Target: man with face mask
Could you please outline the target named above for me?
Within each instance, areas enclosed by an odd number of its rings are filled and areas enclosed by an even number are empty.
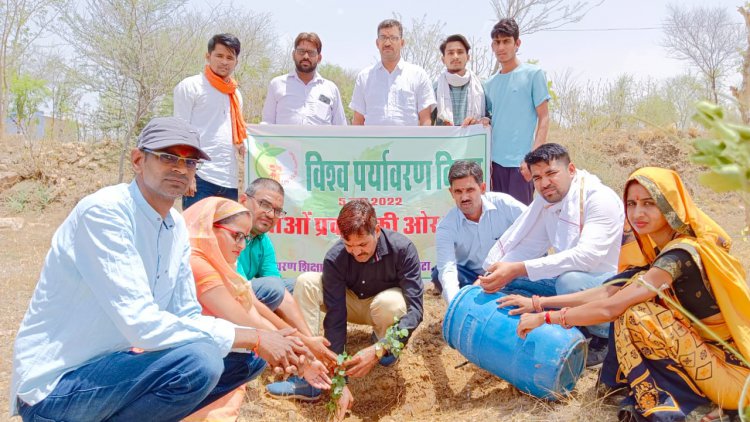
[[[262,113],[262,123],[273,124],[302,125],[347,125],[339,89],[334,83],[320,76],[316,69],[322,58],[322,43],[318,35],[313,32],[302,32],[296,37],[292,54],[292,58],[295,64],[295,70],[275,78],[270,82]]]
[[[623,231],[624,217],[623,203],[616,193],[592,174],[575,167],[565,149],[557,143],[548,143],[527,154],[524,160],[529,167],[537,194],[529,207],[501,237],[489,253],[484,265],[487,275],[479,277],[480,284],[488,294],[499,291],[529,296],[553,296],[576,292],[600,285],[616,273]],[[587,366],[599,363],[604,357],[609,324],[585,327],[592,336]]]
[[[463,35],[455,34],[447,37],[439,46],[442,56],[442,60],[446,67],[444,71],[437,79],[434,84],[437,106],[432,114],[434,124],[440,126],[464,126],[478,122],[489,125],[490,121],[485,116],[485,100],[484,91],[480,78],[467,68],[467,64],[470,59],[469,52],[471,48],[468,41]]]

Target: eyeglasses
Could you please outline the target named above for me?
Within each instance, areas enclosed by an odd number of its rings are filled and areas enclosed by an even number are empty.
[[[245,242],[246,244],[250,242],[252,238],[249,234],[245,234],[241,232],[233,230],[227,227],[220,224],[214,223],[214,227],[222,229],[227,231],[232,234],[233,239],[236,243]]]
[[[301,48],[296,48],[294,51],[298,56],[303,57],[306,53],[310,58],[314,58],[317,57],[319,53],[318,52],[317,50],[309,50]]]
[[[261,210],[266,213],[271,213],[278,218],[282,218],[288,214],[284,209],[280,208],[274,208],[272,204],[267,201],[263,200],[259,200],[251,196],[252,199],[257,202]]]
[[[159,158],[159,161],[164,164],[171,165],[177,165],[180,161],[184,161],[185,165],[188,169],[198,169],[203,163],[201,159],[182,157],[164,152],[159,152],[146,148],[141,148],[141,150],[145,152],[153,155]]]
[[[389,41],[393,43],[400,41],[401,37],[399,36],[393,36],[379,35],[377,39],[381,42],[384,42]]]

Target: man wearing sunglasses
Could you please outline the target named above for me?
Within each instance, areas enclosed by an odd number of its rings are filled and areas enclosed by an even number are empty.
[[[210,157],[200,148],[198,131],[177,117],[154,118],[144,129],[130,158],[136,178],[130,183],[106,187],[82,199],[55,233],[33,296],[14,343],[10,406],[11,414],[20,414],[23,420],[71,420],[82,421],[123,420],[179,420],[260,374],[267,363],[291,372],[303,363],[298,356],[308,351],[290,330],[277,332],[237,326],[225,320],[201,315],[190,265],[190,245],[185,221],[172,205],[184,193],[199,164]],[[243,349],[244,353],[233,353],[231,349]]]
[[[346,125],[347,123],[338,87],[331,81],[324,78],[315,70],[322,59],[322,42],[317,34],[313,32],[302,32],[296,37],[292,54],[295,70],[272,79],[269,85],[262,113],[262,123],[269,124],[302,125]]]

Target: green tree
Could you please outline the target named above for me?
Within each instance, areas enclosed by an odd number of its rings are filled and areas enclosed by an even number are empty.
[[[357,72],[353,70],[345,69],[339,65],[327,63],[319,66],[319,73],[325,78],[330,80],[336,84],[340,91],[342,103],[343,104],[347,121],[351,122],[353,115],[353,111],[348,106],[351,101]]]
[[[9,89],[10,93],[10,104],[11,118],[16,125],[19,131],[25,136],[29,136],[28,130],[30,125],[34,122],[34,116],[39,110],[40,105],[46,100],[50,93],[45,81],[41,79],[37,79],[27,74],[20,75],[11,77]]]
[[[695,110],[695,103],[700,100],[705,100],[709,98],[710,94],[698,78],[690,74],[686,74],[673,77],[665,80],[661,89],[661,95],[674,107],[675,115],[675,124],[678,130],[684,130],[688,129],[690,119]]]
[[[632,76],[624,73],[613,82],[609,84],[604,94],[604,112],[608,119],[611,126],[616,129],[622,128],[627,118],[632,116],[635,96],[634,90],[635,82]]]
[[[61,0],[7,0],[0,3],[0,136],[5,132],[5,122],[8,112],[11,79],[18,76],[21,70],[20,60],[32,47],[34,43],[45,31],[49,24],[55,17],[51,6],[61,4]]]
[[[196,36],[202,34],[206,21],[199,16],[187,14],[184,0],[85,0],[75,7],[60,8],[61,22],[59,33],[73,48],[80,60],[80,70],[90,90],[98,94],[100,104],[104,105],[99,112],[106,114],[101,122],[111,122],[101,129],[116,129],[113,133],[122,143],[118,181],[123,180],[125,156],[138,132],[159,108],[159,104],[172,89],[197,57],[197,52],[186,51],[182,46],[197,46]]]

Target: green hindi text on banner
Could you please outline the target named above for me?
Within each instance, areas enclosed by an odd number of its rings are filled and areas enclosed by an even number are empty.
[[[280,219],[269,234],[275,248],[279,269],[286,278],[307,271],[322,271],[322,263],[327,250],[340,238],[336,221],[340,208],[345,202],[355,198],[362,198],[374,205],[381,227],[403,233],[411,239],[417,247],[422,264],[423,278],[429,278],[429,272],[435,264],[435,230],[438,222],[454,204],[449,192],[448,170],[454,161],[464,159],[476,160],[484,170],[486,180],[489,175],[489,131],[479,125],[468,127],[405,127],[252,125],[249,130],[245,180],[251,181],[258,177],[268,177],[279,181],[285,189],[285,205],[288,215]]]

